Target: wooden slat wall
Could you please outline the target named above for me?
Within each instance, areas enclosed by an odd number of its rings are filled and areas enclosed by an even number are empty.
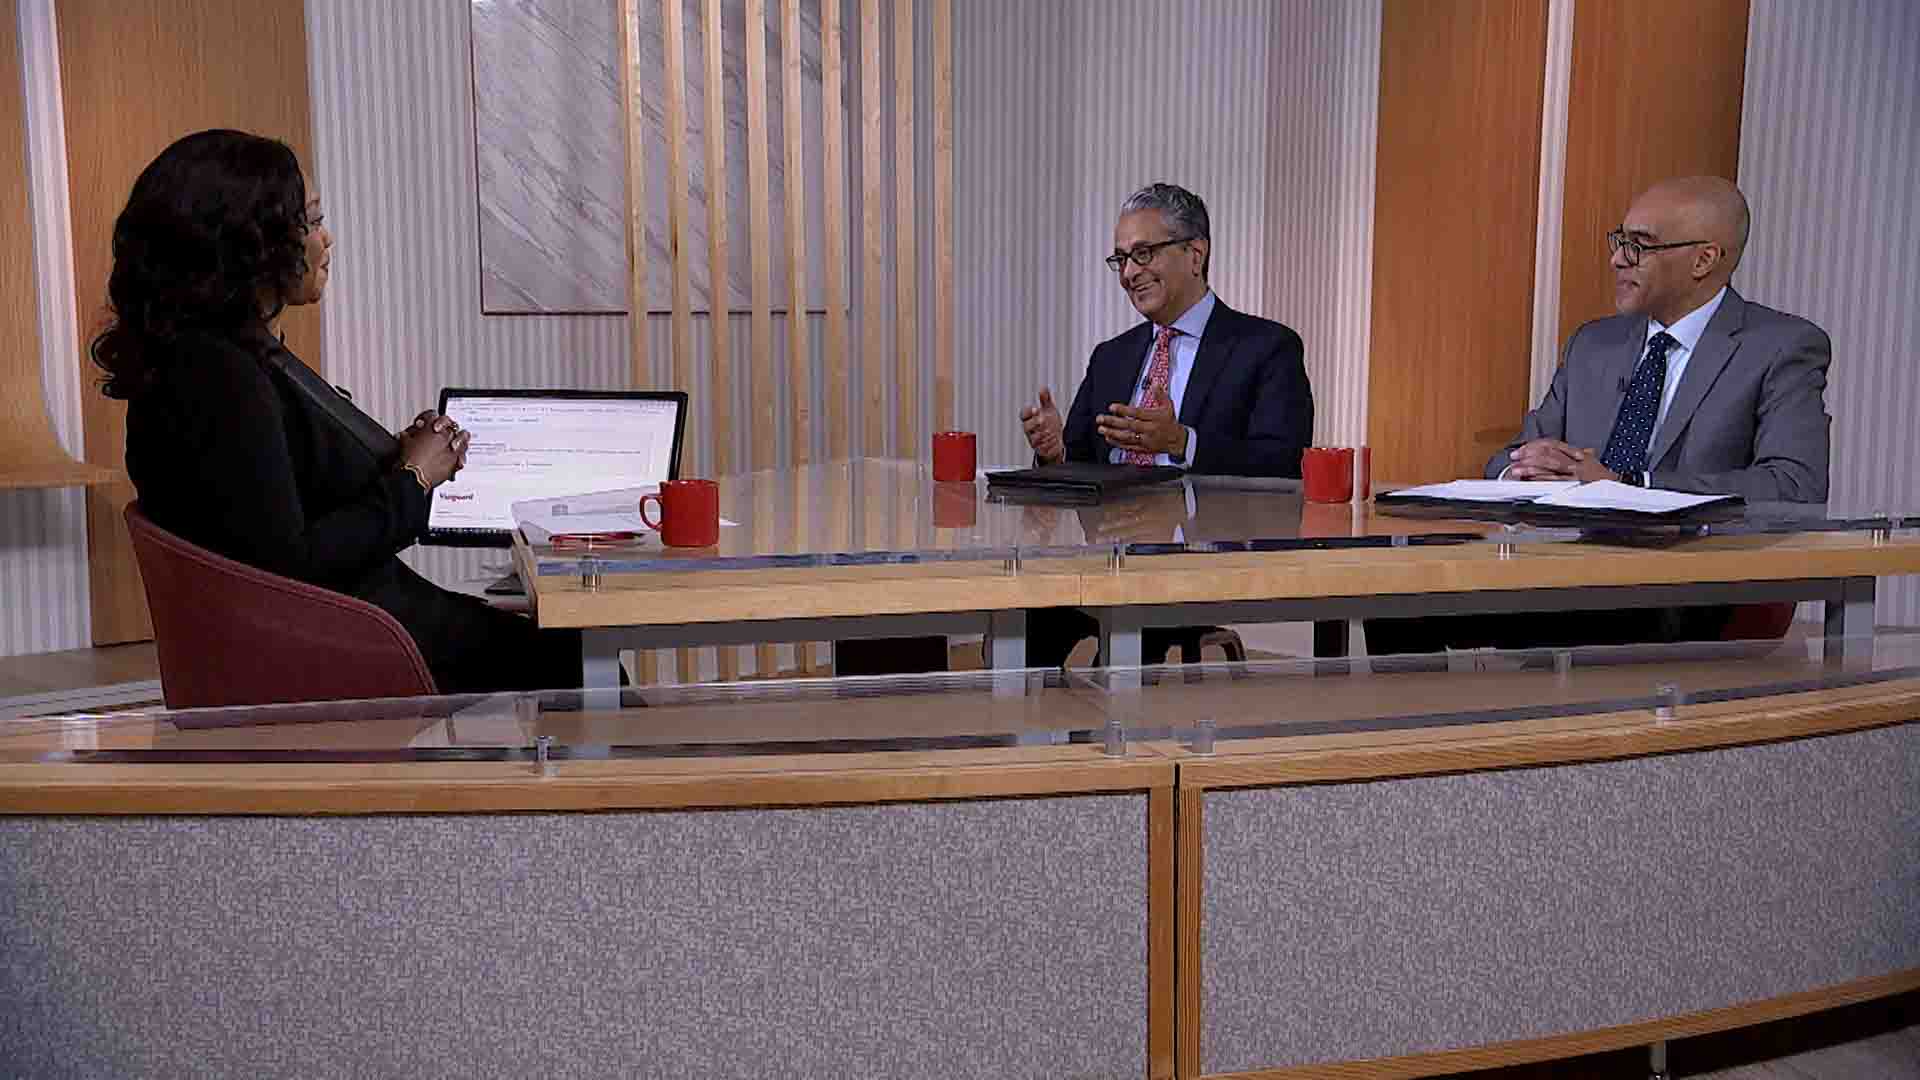
[[[782,0],[783,43],[782,48],[785,155],[785,210],[788,253],[788,299],[786,324],[789,333],[787,382],[788,388],[789,461],[797,466],[809,461],[813,423],[811,412],[813,374],[810,353],[810,328],[805,314],[807,302],[805,146],[808,138],[803,122],[800,0]]]
[[[100,325],[111,258],[110,231],[137,174],[161,149],[182,135],[212,127],[231,127],[273,136],[291,144],[312,175],[310,101],[304,0],[172,0],[165,4],[128,4],[120,0],[59,0],[57,19],[67,142],[79,334],[88,340]],[[124,483],[89,489],[88,506],[93,639],[98,645],[152,637],[142,588],[119,513],[134,491]],[[124,457],[124,406],[89,391],[83,400],[86,458],[96,465],[118,468]],[[321,366],[319,312],[310,308],[288,311],[283,324],[289,345],[311,365]]]
[[[850,362],[847,317],[847,217],[844,118],[839,108],[823,108],[822,124],[824,247],[826,297],[825,330],[825,404],[828,458],[838,461],[849,457],[851,442],[848,421],[848,402]],[[823,102],[840,102],[843,97],[842,27],[839,0],[821,0]]]
[[[778,0],[780,81],[769,83],[766,0],[747,0],[744,13],[748,239],[751,270],[749,342],[753,412],[750,471],[805,464],[813,458],[815,430],[825,421],[821,446],[833,459],[845,459],[853,443],[848,395],[852,366],[848,347],[846,145],[840,103],[844,90],[841,0],[820,0],[823,118],[818,134],[808,129],[803,105],[806,20],[802,0]],[[916,202],[916,164],[920,135],[931,135],[935,250],[931,255],[935,424],[951,425],[953,417],[953,101],[951,0],[930,0],[932,132],[916,132],[916,56],[922,34],[911,0],[896,0],[884,13],[877,0],[860,0],[863,286],[863,452],[868,456],[923,457],[920,306],[921,261]],[[629,141],[629,252],[637,251],[647,168],[638,141],[638,33],[663,33],[672,295],[673,382],[693,392],[689,224],[684,0],[661,0],[656,23],[631,0],[622,0]],[[709,355],[712,431],[690,429],[686,459],[711,461],[717,474],[732,474],[729,348],[724,290],[715,290]],[[720,0],[701,0],[707,176],[724,177],[726,104],[721,52],[723,11]],[[784,392],[774,370],[772,250],[777,209],[790,257],[785,278],[787,366]],[[726,220],[744,208],[727,205],[725,185],[708,182],[708,259],[711,281],[727,280]],[[785,200],[778,209],[771,204],[769,93],[777,85],[782,101]],[[824,181],[822,251],[808,251],[808,160],[819,153]],[[815,363],[812,321],[807,316],[809,268],[825,259],[824,355]],[[751,511],[757,541],[799,511],[799,506],[754,505]],[[871,523],[898,543],[912,543],[913,520]],[[886,139],[883,73],[892,77],[893,137]],[[688,680],[704,665],[681,649],[678,675]],[[737,672],[737,653],[729,648],[717,656],[722,677]],[[814,384],[823,372],[824,416],[814,416]],[[633,297],[644,296],[644,266],[633,266]],[[756,670],[769,672],[773,649],[756,649]],[[881,46],[891,31],[892,71],[884,72]],[[882,356],[888,323],[894,330],[893,363]],[[642,679],[654,677],[655,658],[642,656]],[[641,346],[635,344],[635,379],[644,378]],[[893,309],[885,308],[888,275],[894,279]],[[885,233],[893,225],[894,245],[889,263]],[[804,670],[810,649],[802,646],[795,661]],[[778,439],[782,414],[788,440]]]
[[[1431,481],[1478,474],[1485,458],[1517,425],[1528,403],[1534,252],[1546,28],[1546,0],[1504,0],[1479,4],[1387,3],[1382,20],[1368,432],[1375,478],[1403,482]]]
[[[1613,314],[1611,278],[1603,236],[1620,222],[1633,197],[1658,179],[1706,173],[1737,180],[1749,10],[1749,0],[1690,0],[1678,4],[1656,0],[1610,0],[1575,5],[1565,164],[1559,322],[1561,343],[1584,321]]]
[[[934,372],[933,431],[952,430],[955,419],[954,357],[953,114],[952,0],[930,0],[932,8],[933,59],[932,116],[935,127],[933,165],[934,286],[932,295],[934,335]]]
[[[52,480],[77,474],[71,457],[60,446],[48,416],[42,384],[42,356],[32,227],[25,193],[29,190],[25,101],[21,93],[0,92],[0,188],[16,194],[0,205],[0,487],[27,486],[37,478]],[[17,0],[0,0],[0,87],[13,88],[23,84]]]
[[[877,315],[883,306],[886,254],[882,227],[886,206],[883,160],[880,155],[882,140],[881,55],[881,22],[878,0],[860,0],[861,22],[859,38],[861,51],[862,179],[863,235],[864,243],[862,345],[864,444],[868,457],[885,454],[887,390],[883,377],[884,325]]]
[[[914,51],[913,0],[895,0],[892,12],[895,45],[893,79],[895,95],[895,267],[893,277],[895,284],[895,389],[896,415],[893,453],[897,456],[914,456],[918,447],[919,387],[919,350],[917,289],[919,264],[915,208]],[[876,147],[864,148],[871,159]]]

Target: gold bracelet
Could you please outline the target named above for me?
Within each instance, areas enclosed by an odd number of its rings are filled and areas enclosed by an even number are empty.
[[[422,468],[413,462],[405,462],[400,466],[403,470],[412,474],[424,493],[431,494],[432,486]]]

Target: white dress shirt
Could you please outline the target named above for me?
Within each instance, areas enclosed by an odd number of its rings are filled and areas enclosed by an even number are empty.
[[[1177,332],[1170,343],[1169,382],[1167,390],[1175,415],[1179,415],[1188,381],[1192,372],[1200,340],[1216,304],[1216,298],[1210,289],[1171,325]],[[1197,454],[1197,433],[1190,426],[1187,430],[1187,444],[1184,459],[1176,461],[1164,453],[1154,455],[1153,464],[1189,469]],[[1142,368],[1129,399],[1128,404],[1139,400],[1150,371],[1153,346],[1150,340]],[[1109,462],[1123,462],[1125,450],[1115,449],[1110,452]],[[1160,329],[1156,324],[1154,337]]]

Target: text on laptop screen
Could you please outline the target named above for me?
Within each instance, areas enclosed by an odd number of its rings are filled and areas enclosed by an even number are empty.
[[[462,396],[447,399],[446,414],[472,435],[465,466],[456,477],[435,489],[428,528],[512,530],[511,503],[523,500],[589,493],[656,484],[669,479],[675,450],[677,405],[671,400]]]

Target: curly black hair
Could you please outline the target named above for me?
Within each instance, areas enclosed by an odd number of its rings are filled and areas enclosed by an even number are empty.
[[[113,265],[108,286],[110,323],[91,343],[91,358],[106,372],[101,389],[108,397],[129,399],[151,384],[179,335],[196,330],[234,329],[271,322],[308,270],[304,244],[308,229],[305,182],[295,153],[280,141],[232,130],[207,130],[178,139],[141,172],[112,231]]]

